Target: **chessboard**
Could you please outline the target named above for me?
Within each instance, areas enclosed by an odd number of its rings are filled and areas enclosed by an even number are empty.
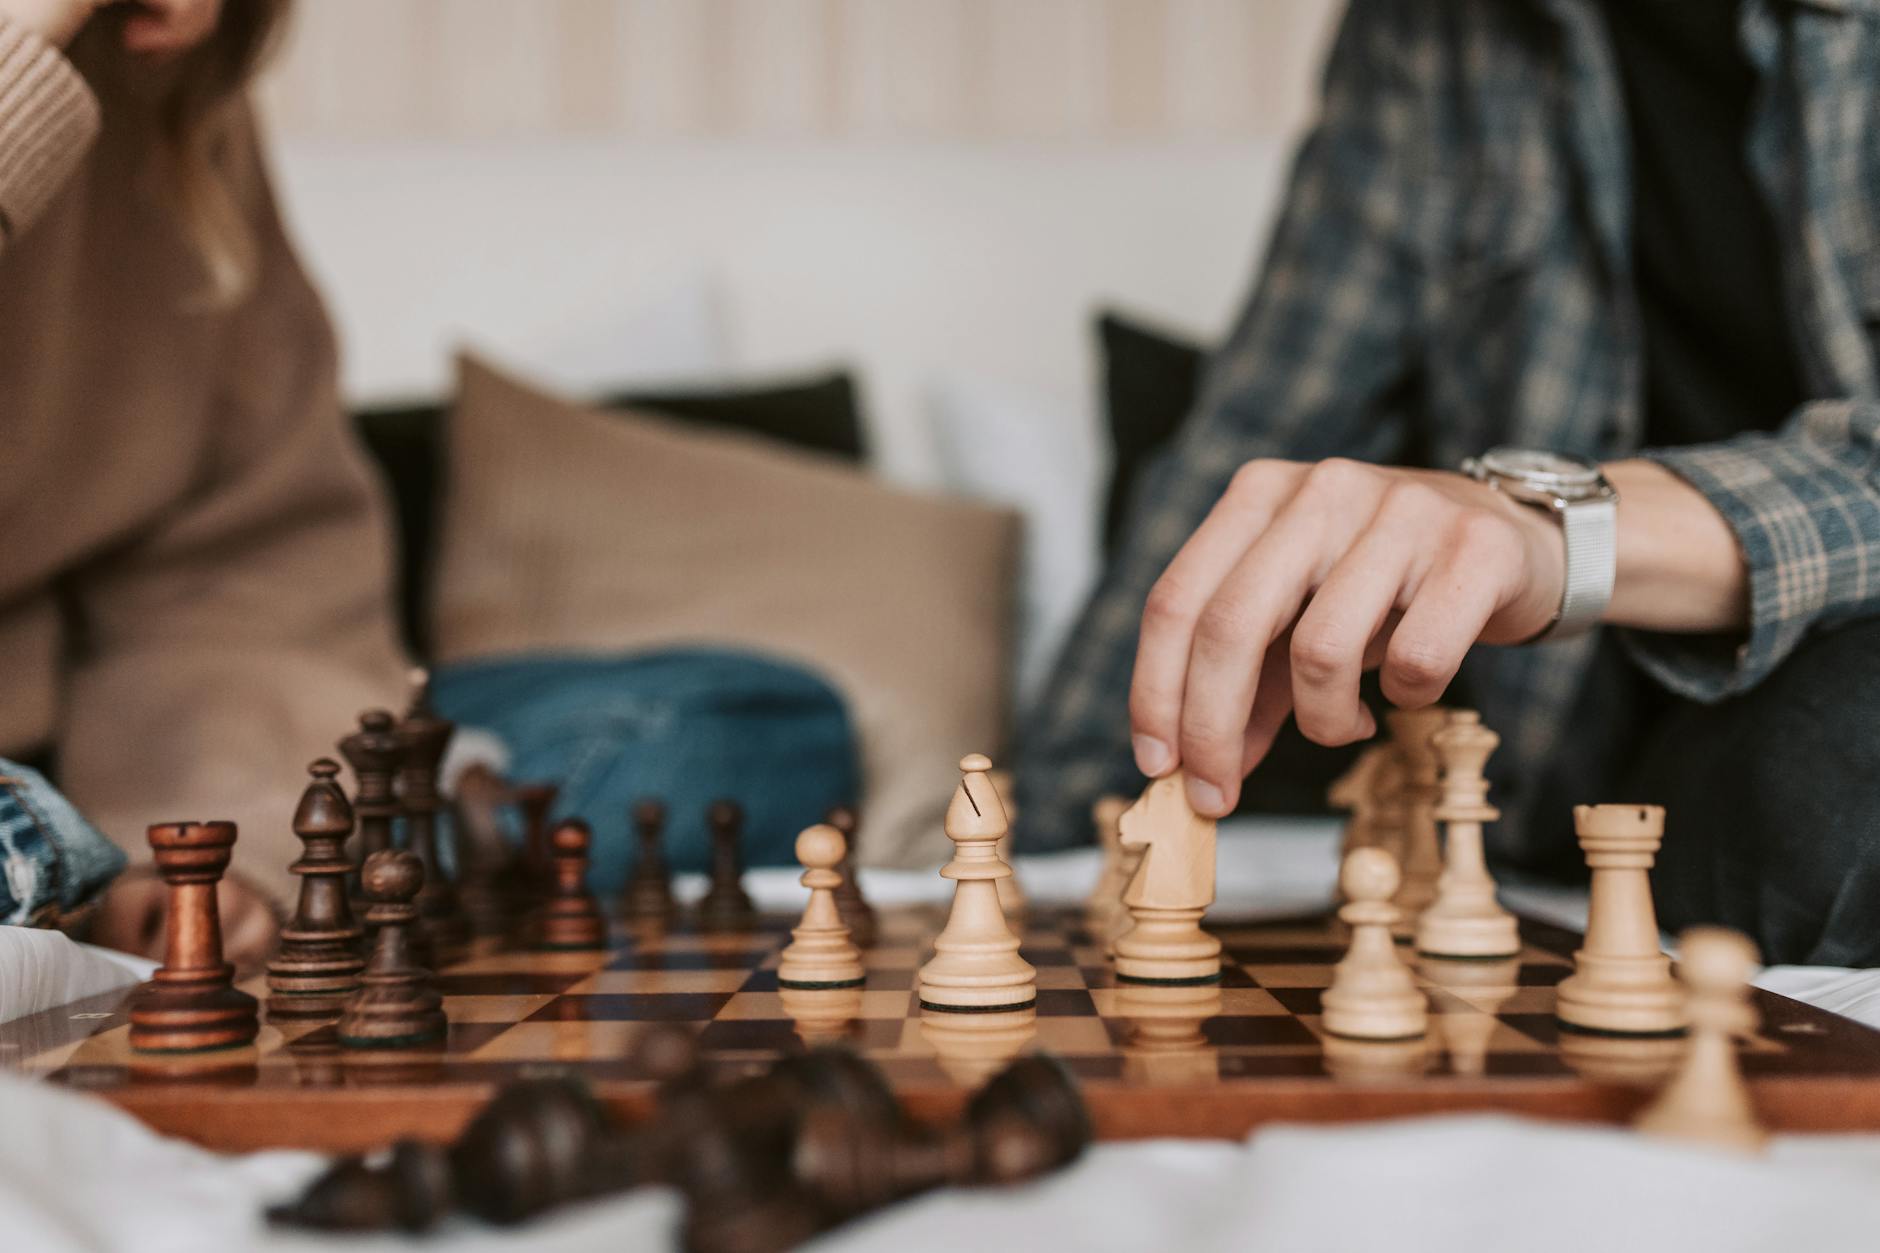
[[[1388,1043],[1338,1039],[1320,1026],[1320,997],[1347,942],[1338,922],[1208,923],[1225,944],[1224,976],[1217,985],[1175,987],[1123,985],[1080,912],[1032,907],[1016,925],[1039,980],[1036,1009],[985,1014],[922,1011],[914,976],[944,918],[937,908],[883,909],[879,939],[864,952],[865,986],[801,991],[779,988],[775,967],[794,919],[763,917],[741,931],[615,925],[605,950],[548,953],[485,937],[441,965],[439,982],[450,1024],[443,1047],[377,1051],[341,1047],[332,1022],[266,1022],[254,1046],[180,1057],[137,1054],[128,1047],[127,990],[0,1025],[0,1063],[106,1098],[160,1130],[228,1151],[285,1146],[333,1151],[360,1151],[405,1136],[447,1140],[508,1080],[549,1075],[577,1075],[624,1118],[642,1117],[653,1105],[654,1080],[636,1072],[632,1044],[655,1023],[693,1028],[708,1068],[727,1077],[760,1071],[779,1056],[823,1043],[843,1043],[875,1062],[915,1118],[953,1118],[975,1088],[1012,1057],[1040,1049],[1061,1058],[1082,1087],[1099,1138],[1238,1137],[1265,1121],[1326,1121],[1491,1110],[1548,1118],[1623,1122],[1640,1107],[1677,1062],[1680,1039],[1607,1037],[1563,1030],[1553,1016],[1555,985],[1571,971],[1574,934],[1523,919],[1521,955],[1499,961],[1412,959],[1434,1010],[1426,1038]],[[1774,1130],[1880,1130],[1880,1032],[1772,993],[1755,993],[1761,1027],[1740,1054],[1761,1119]],[[243,986],[265,996],[259,977]]]

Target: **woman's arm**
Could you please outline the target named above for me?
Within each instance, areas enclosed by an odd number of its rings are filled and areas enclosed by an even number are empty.
[[[89,0],[0,0],[0,253],[11,239],[31,225],[77,168],[99,127],[99,105],[87,83],[59,49],[91,13]]]

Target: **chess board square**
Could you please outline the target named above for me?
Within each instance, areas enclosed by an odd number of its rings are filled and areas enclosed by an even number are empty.
[[[708,969],[704,970],[607,970],[585,977],[566,989],[568,993],[579,995],[612,994],[693,993],[734,992],[745,986],[753,974],[743,970]]]
[[[512,1026],[469,1054],[476,1061],[528,1061],[582,1063],[596,1057],[624,1057],[648,1028],[644,1022],[622,1021],[529,1021]]]
[[[468,1023],[514,1023],[528,1018],[554,998],[550,994],[534,995],[505,995],[445,996],[444,1001],[445,1012],[451,1024]]]
[[[698,1036],[701,1047],[716,1052],[800,1053],[806,1047],[794,1022],[789,1019],[754,1019],[718,1019],[706,1024]]]
[[[731,998],[732,993],[658,993],[644,995],[624,994],[566,995],[556,998],[530,1016],[528,1022],[567,1021],[704,1021],[715,1016]]]
[[[1058,1017],[1041,1017],[1037,1020],[1036,1044],[1030,1047],[1046,1050],[1065,1057],[1083,1054],[1108,1054],[1111,1046],[1110,1036],[1098,1018]]]
[[[1060,990],[1066,989],[1085,990],[1087,985],[1080,971],[1075,966],[1047,966],[1038,968],[1036,972],[1036,985],[1041,990],[1049,989]]]
[[[1203,1037],[1211,1044],[1224,1047],[1313,1046],[1317,1040],[1312,1031],[1293,1016],[1266,1016],[1224,1017],[1206,1019],[1201,1025]]]
[[[1331,984],[1332,965],[1294,964],[1269,964],[1263,963],[1244,963],[1244,970],[1258,986],[1270,989],[1285,988],[1325,988]]]
[[[565,972],[509,971],[467,972],[456,970],[436,977],[435,985],[440,994],[449,997],[493,997],[513,995],[552,994],[568,990],[588,976],[579,971]]]
[[[1324,989],[1315,987],[1269,987],[1263,988],[1290,1013],[1297,1015],[1319,1015],[1322,1011],[1322,997]]]
[[[441,972],[444,977],[516,972],[524,973],[585,975],[601,968],[611,954],[606,951],[557,952],[542,952],[527,950],[513,950],[480,955],[447,967]]]
[[[1074,966],[1075,962],[1070,948],[1059,945],[1052,946],[1040,945],[1021,945],[1019,952],[1020,957],[1035,967],[1064,966]]]
[[[1249,966],[1292,966],[1325,967],[1335,963],[1343,957],[1345,949],[1343,945],[1327,943],[1314,944],[1300,943],[1285,945],[1237,945],[1225,951],[1231,959]]]
[[[1223,1053],[1218,1056],[1217,1073],[1222,1079],[1301,1077],[1322,1075],[1325,1069],[1323,1056],[1316,1048],[1309,1051],[1250,1053]]]
[[[911,946],[885,946],[879,945],[863,952],[863,963],[866,970],[873,971],[915,970],[925,959],[926,954],[923,949]]]
[[[1080,988],[1041,988],[1037,992],[1037,1011],[1040,1016],[1078,1016],[1094,1018],[1097,1012],[1090,992]]]
[[[1488,1012],[1522,1014],[1539,1014],[1551,1017],[1557,1002],[1556,990],[1551,986],[1530,986],[1518,988],[1504,994],[1481,994],[1472,989],[1455,989],[1455,996]]]
[[[1552,1013],[1511,1012],[1504,1008],[1498,1015],[1501,1022],[1508,1028],[1544,1045],[1555,1046],[1563,1029]]]
[[[756,956],[748,950],[698,951],[630,950],[613,958],[604,968],[609,971],[654,970],[705,970],[750,969],[756,962]]]
[[[1059,1059],[1081,1083],[1115,1081],[1123,1077],[1124,1061],[1122,1057],[1092,1053],[1068,1055]]]
[[[1534,965],[1523,963],[1518,973],[1519,983],[1523,986],[1555,986],[1572,973],[1572,965],[1564,963],[1557,965]]]

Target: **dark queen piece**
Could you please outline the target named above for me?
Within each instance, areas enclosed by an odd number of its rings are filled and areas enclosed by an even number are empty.
[[[233,987],[233,967],[224,960],[216,888],[228,866],[237,832],[233,822],[163,823],[147,829],[156,869],[169,891],[165,962],[132,998],[129,1011],[131,1048],[142,1052],[179,1053],[238,1047],[252,1042],[258,1033],[257,1000]]]
[[[294,833],[303,843],[304,853],[289,869],[302,878],[295,915],[281,933],[280,946],[268,967],[269,1017],[336,1017],[358,985],[365,964],[361,950],[363,934],[350,909],[345,885],[351,867],[343,847],[353,828],[353,812],[336,781],[339,765],[323,757],[308,767],[313,779],[303,794],[293,820]]]

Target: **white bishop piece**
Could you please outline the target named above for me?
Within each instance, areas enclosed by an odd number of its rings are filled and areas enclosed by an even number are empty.
[[[1022,1009],[1036,1005],[1036,971],[1018,954],[1019,941],[1008,926],[999,900],[998,883],[1013,873],[997,854],[998,842],[1009,832],[1004,807],[988,775],[992,762],[981,754],[971,754],[961,761],[962,780],[945,815],[945,832],[957,847],[954,857],[940,872],[957,883],[949,919],[934,943],[935,956],[919,971],[918,994],[923,1009],[980,1013]]]

